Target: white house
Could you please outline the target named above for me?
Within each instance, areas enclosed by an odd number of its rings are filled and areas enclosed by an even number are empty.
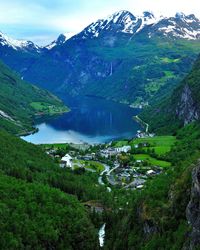
[[[126,153],[130,151],[131,150],[131,146],[124,146],[122,147],[116,148],[116,152],[121,153],[122,152]]]
[[[68,154],[66,154],[63,158],[62,156],[61,162],[61,166],[64,167],[68,167],[72,168],[72,157]]]
[[[153,170],[148,170],[147,173],[147,175],[155,175],[157,173]]]

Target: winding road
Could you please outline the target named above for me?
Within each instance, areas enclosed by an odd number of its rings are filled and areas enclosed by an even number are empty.
[[[149,124],[145,122],[140,118],[139,117],[137,114],[135,117],[137,121],[138,119],[138,123],[139,121],[140,123],[145,125],[146,127],[145,132],[148,133],[149,129]]]
[[[111,167],[105,164],[102,165],[104,165],[104,169],[100,174],[99,178],[98,179],[98,183],[101,185],[105,185],[105,184],[102,179],[102,177],[106,172],[107,179],[109,183],[113,186],[118,184],[115,180],[112,174],[111,176],[111,173],[115,170],[121,166],[119,165],[118,165],[115,167],[111,169],[109,168]],[[110,193],[111,189],[111,188],[107,187],[107,188]]]
[[[99,178],[98,179],[98,183],[101,185],[105,185],[105,184],[102,179],[102,177],[104,173],[108,173],[110,170],[110,166],[109,166],[105,164],[103,164],[104,168],[104,169],[100,174]]]

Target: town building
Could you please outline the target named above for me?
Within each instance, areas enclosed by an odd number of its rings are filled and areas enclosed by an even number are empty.
[[[61,167],[67,167],[72,168],[72,157],[68,154],[66,154],[63,158],[62,156],[61,163]]]

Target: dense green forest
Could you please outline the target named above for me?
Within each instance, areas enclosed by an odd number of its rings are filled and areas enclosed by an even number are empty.
[[[49,156],[42,152],[41,147],[33,145],[2,131],[0,133],[0,179],[2,231],[1,240],[5,250],[15,248],[20,249],[37,247],[37,249],[98,249],[97,228],[102,221],[106,222],[106,243],[104,249],[181,249],[187,243],[190,230],[187,223],[185,212],[190,196],[192,164],[198,159],[200,147],[200,123],[193,123],[179,130],[176,135],[177,141],[165,158],[172,162],[172,167],[155,178],[147,182],[146,188],[142,191],[125,191],[114,188],[112,193],[107,193],[105,187],[97,185],[97,175],[89,172],[72,171],[58,167]],[[102,215],[88,212],[81,203],[94,199],[107,208]]]
[[[112,223],[110,223],[108,228],[109,234],[105,249],[166,249],[173,250],[181,249],[188,244],[190,230],[186,217],[186,208],[190,200],[191,178],[191,173],[200,154],[200,123],[193,123],[181,129],[177,132],[177,141],[167,157],[172,163],[174,165],[165,172],[149,182],[146,187],[142,192],[134,192],[130,198],[128,207],[123,211],[112,218]]]
[[[113,223],[108,230],[110,234],[107,243],[107,249],[200,249],[198,242],[190,248],[192,226],[188,224],[188,220],[186,216],[186,210],[191,198],[192,176],[192,170],[197,166],[200,153],[200,134],[199,111],[199,102],[200,60],[198,58],[191,72],[179,85],[172,95],[153,103],[152,107],[148,108],[139,116],[150,124],[150,129],[159,134],[172,134],[176,136],[176,142],[169,153],[164,156],[172,163],[172,167],[162,174],[148,183],[145,189],[141,192],[134,193],[131,197],[128,208],[118,215],[118,219],[113,218]],[[195,215],[193,219],[198,221],[198,208],[193,208]],[[117,241],[113,242],[114,237]]]
[[[67,111],[67,109],[59,99],[47,91],[41,89],[33,85],[27,83],[21,80],[20,76],[10,70],[7,66],[0,62],[0,128],[3,128],[10,132],[17,134],[18,133],[25,133],[34,129],[32,128],[35,116],[40,115],[51,115]]]
[[[76,197],[65,193],[70,193],[79,194],[84,200],[84,194],[80,190],[85,186],[91,184],[81,183],[85,179],[79,180],[79,178],[69,179],[72,177],[56,166],[48,156],[43,153],[39,147],[27,143],[2,131],[0,133],[0,145],[1,149],[0,156],[0,195],[1,199],[0,204],[1,221],[0,234],[1,249],[94,249],[98,246],[97,233],[86,210]],[[84,181],[88,183],[88,178]]]

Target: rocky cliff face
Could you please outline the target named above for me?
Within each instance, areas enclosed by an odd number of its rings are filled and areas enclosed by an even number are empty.
[[[176,114],[180,120],[181,120],[185,123],[183,124],[186,125],[194,121],[199,119],[199,114],[197,106],[194,101],[192,95],[192,93],[188,85],[189,84],[186,84],[183,89],[180,99],[180,101],[176,110]]]
[[[200,248],[200,162],[199,162],[197,167],[193,170],[192,177],[192,181],[191,198],[189,203],[187,207],[186,214],[188,222],[191,227],[190,241],[188,246],[185,249],[191,250]]]

